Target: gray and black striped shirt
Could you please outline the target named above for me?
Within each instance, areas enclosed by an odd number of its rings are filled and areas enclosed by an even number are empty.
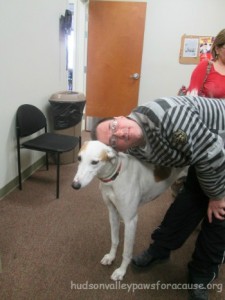
[[[222,99],[212,99],[195,96],[184,96],[178,97],[161,98],[147,103],[134,109],[128,117],[135,120],[141,126],[146,142],[145,147],[129,149],[129,153],[140,159],[159,165],[177,167],[191,165],[195,166],[198,178],[204,192],[212,199],[219,199],[225,196],[225,152],[224,148],[225,134],[225,101]]]

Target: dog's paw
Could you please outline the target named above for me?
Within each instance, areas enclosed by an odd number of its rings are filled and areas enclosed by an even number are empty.
[[[106,265],[111,265],[112,263],[115,258],[115,257],[109,254],[107,254],[102,258],[101,263],[101,264]]]
[[[120,268],[119,268],[115,270],[111,276],[111,279],[115,281],[119,280],[123,280],[123,278],[125,274],[126,271],[125,271]]]

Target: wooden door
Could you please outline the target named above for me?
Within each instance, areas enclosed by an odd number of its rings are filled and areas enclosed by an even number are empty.
[[[141,74],[141,65],[145,20],[146,2],[138,2],[96,1],[92,0],[89,4],[88,38],[87,57],[86,113],[87,116],[97,117],[106,117],[124,115],[129,114],[132,109],[137,106],[140,79],[137,74]]]

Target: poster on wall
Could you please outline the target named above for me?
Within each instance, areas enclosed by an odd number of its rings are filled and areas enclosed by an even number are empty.
[[[181,39],[181,45],[180,49],[179,62],[182,64],[198,64],[201,60],[208,59],[212,59],[211,50],[210,52],[214,39],[214,37],[210,36],[205,36],[187,35],[183,35]]]
[[[183,53],[183,57],[188,58],[186,57],[192,58],[196,58],[198,55],[199,43],[199,39],[197,38],[185,38],[184,41]]]

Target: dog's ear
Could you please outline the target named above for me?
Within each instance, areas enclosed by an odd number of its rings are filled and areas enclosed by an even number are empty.
[[[115,158],[116,158],[117,155],[115,150],[111,147],[107,147],[107,151],[106,149],[108,159],[111,161],[112,160]]]
[[[87,147],[88,143],[88,141],[85,141],[82,145],[80,151],[85,149]]]

